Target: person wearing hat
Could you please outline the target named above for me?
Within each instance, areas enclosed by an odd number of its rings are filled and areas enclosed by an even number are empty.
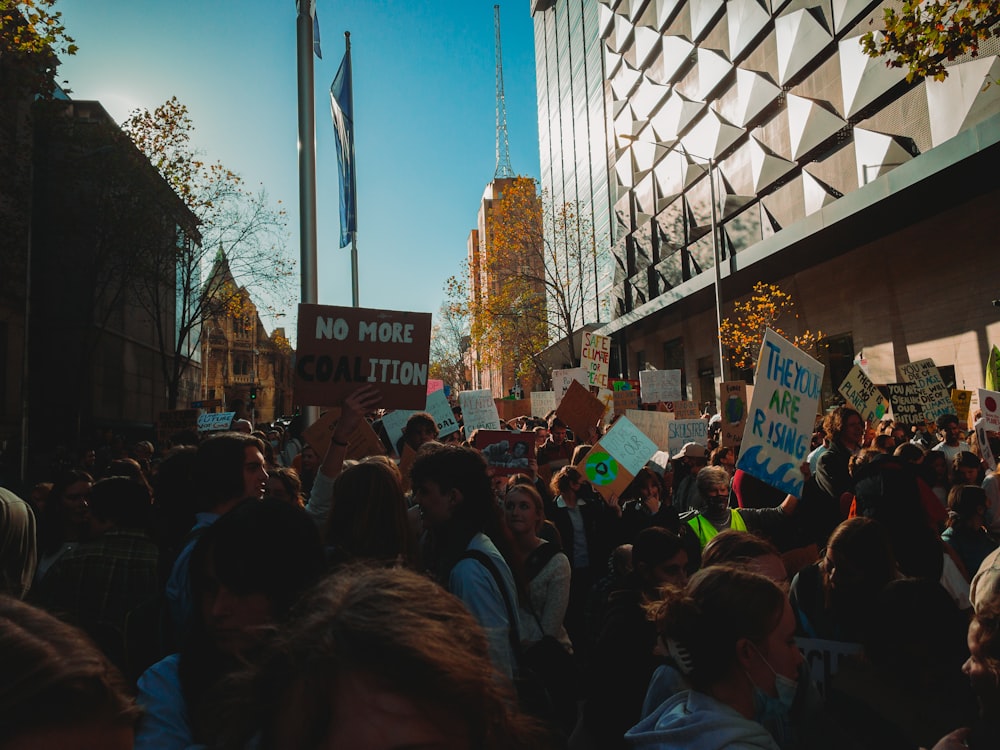
[[[798,498],[789,494],[779,506],[772,508],[729,508],[730,481],[728,473],[722,466],[708,466],[698,471],[696,479],[696,487],[699,497],[697,509],[681,515],[681,522],[687,524],[703,549],[708,542],[721,532],[731,529],[741,531],[762,532],[766,535],[780,528],[797,508]],[[808,464],[804,463],[801,469],[808,482]]]
[[[679,514],[697,507],[699,497],[695,479],[699,471],[707,465],[708,455],[705,447],[694,442],[685,443],[679,452],[670,458],[674,464],[673,505]]]
[[[971,448],[967,442],[960,440],[960,430],[958,417],[953,414],[945,414],[937,418],[937,425],[939,430],[944,433],[944,439],[937,443],[931,450],[943,452],[946,456],[948,465],[952,465],[957,455],[963,451],[970,452]]]

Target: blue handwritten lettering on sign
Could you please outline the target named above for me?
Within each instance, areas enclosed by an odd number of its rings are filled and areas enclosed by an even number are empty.
[[[741,452],[737,467],[770,485],[799,497],[804,483],[799,467],[808,455],[813,426],[822,384],[823,365],[807,355],[772,330],[767,330],[755,376],[755,386],[743,437]]]

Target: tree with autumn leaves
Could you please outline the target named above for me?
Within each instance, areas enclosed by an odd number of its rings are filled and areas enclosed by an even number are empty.
[[[901,3],[889,4],[883,11],[884,29],[867,32],[861,39],[862,48],[871,57],[884,59],[887,66],[907,69],[907,82],[920,78],[930,78],[941,81],[948,77],[945,62],[966,55],[976,56],[982,43],[996,34],[1000,19],[1000,5],[994,0],[905,0]]]
[[[135,110],[121,127],[198,220],[200,242],[186,236],[169,249],[159,245],[143,248],[141,267],[133,278],[138,302],[151,317],[160,336],[161,369],[168,386],[169,408],[176,408],[180,382],[200,346],[203,322],[217,315],[238,316],[243,303],[241,288],[252,290],[258,307],[277,309],[290,303],[296,264],[284,251],[286,219],[284,209],[272,206],[264,188],[250,189],[239,175],[218,162],[204,162],[192,144],[194,125],[185,106],[174,96],[154,110]],[[216,272],[223,258],[228,273]]]
[[[819,331],[812,333],[808,329],[798,335],[791,336],[781,327],[798,318],[792,296],[776,285],[758,281],[754,286],[751,294],[734,304],[732,316],[722,320],[719,331],[720,338],[734,367],[741,371],[754,367],[758,359],[765,332],[769,327],[807,353],[812,351],[823,334]]]
[[[596,251],[589,225],[573,202],[555,206],[546,196],[540,195],[535,179],[520,177],[500,184],[502,193],[494,200],[486,222],[486,236],[480,238],[480,247],[472,268],[467,262],[461,275],[448,279],[445,288],[452,311],[468,317],[471,348],[477,353],[481,367],[513,367],[515,379],[533,373],[539,382],[547,382],[550,374],[538,355],[554,340],[564,342],[563,359],[575,363],[580,358],[571,335],[584,324],[586,274],[593,266]]]

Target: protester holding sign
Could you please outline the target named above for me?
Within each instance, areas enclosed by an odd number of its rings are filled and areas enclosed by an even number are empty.
[[[839,503],[842,494],[851,491],[852,481],[849,466],[850,456],[860,449],[865,432],[865,424],[858,412],[848,407],[837,407],[829,416],[828,422],[824,422],[830,447],[820,455],[816,477],[816,482],[820,490],[835,503]]]

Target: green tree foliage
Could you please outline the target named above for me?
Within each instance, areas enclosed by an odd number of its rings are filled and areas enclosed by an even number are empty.
[[[35,93],[50,97],[55,87],[55,78],[60,55],[74,55],[78,49],[73,38],[69,36],[62,22],[61,13],[53,9],[58,0],[0,0],[0,58],[10,78],[8,85],[16,82],[17,87],[23,89],[20,93]]]
[[[888,67],[907,68],[907,81],[922,78],[945,79],[948,74],[944,63],[965,55],[975,56],[982,42],[997,33],[996,27],[1000,21],[1000,6],[996,0],[905,0],[898,9],[894,3],[884,9],[884,30],[867,32],[862,38],[862,47],[868,56],[884,59]]]

